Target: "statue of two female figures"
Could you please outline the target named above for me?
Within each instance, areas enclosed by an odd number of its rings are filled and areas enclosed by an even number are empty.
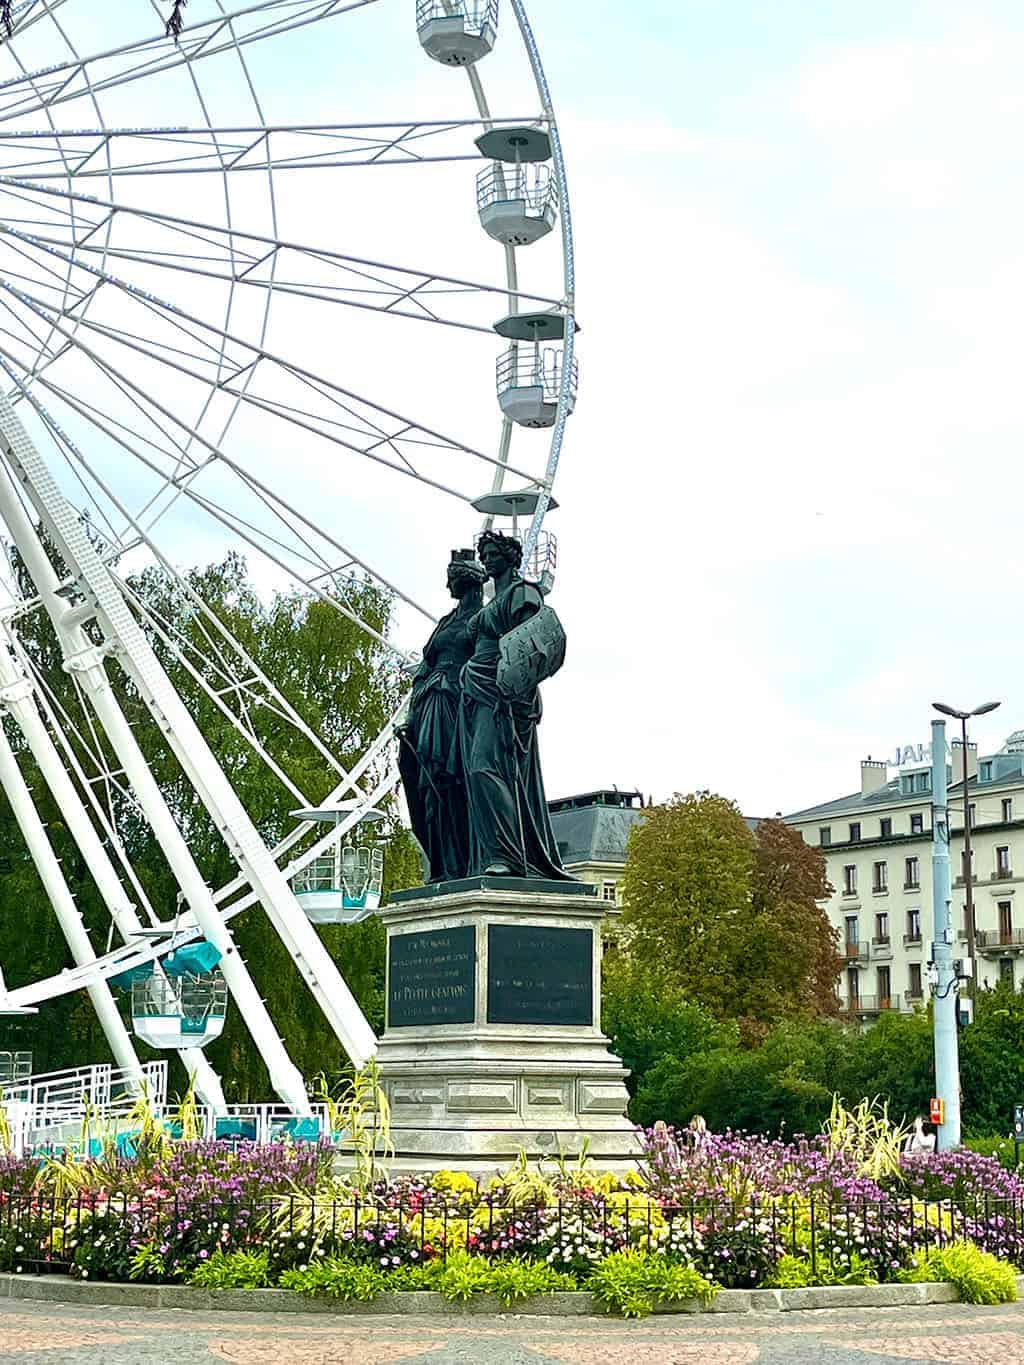
[[[409,723],[402,735],[402,775],[415,833],[429,861],[431,882],[485,874],[572,880],[562,867],[550,824],[539,761],[536,732],[541,713],[540,695],[528,669],[501,672],[502,641],[541,611],[545,603],[538,588],[521,577],[522,546],[515,538],[487,531],[477,545],[482,568],[459,551],[449,570],[449,587],[461,604],[440,623],[428,643],[414,686]],[[485,606],[457,592],[452,569],[468,574],[471,561],[480,577],[494,580],[494,597]],[[453,660],[456,650],[463,652],[453,697],[449,671],[444,684],[432,682],[443,659]],[[518,690],[509,691],[508,678],[521,680]],[[437,691],[445,697],[442,705],[432,698]],[[444,758],[438,782],[438,755]]]

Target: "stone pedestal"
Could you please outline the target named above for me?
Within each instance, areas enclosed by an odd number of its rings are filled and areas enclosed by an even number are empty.
[[[626,1072],[600,1031],[600,928],[604,907],[584,884],[478,878],[396,894],[381,914],[387,929],[387,1026],[376,1053],[391,1108],[395,1164],[400,1169],[460,1169],[479,1174],[510,1164],[523,1149],[529,1158],[578,1155],[585,1144],[598,1166],[615,1169],[634,1163],[636,1147],[633,1126],[626,1117]]]

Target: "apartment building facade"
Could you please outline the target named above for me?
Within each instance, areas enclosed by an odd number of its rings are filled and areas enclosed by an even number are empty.
[[[886,762],[862,761],[860,791],[785,816],[807,842],[823,849],[833,893],[825,904],[831,921],[839,931],[844,965],[837,988],[844,1015],[867,1022],[890,1010],[910,1010],[925,1003],[933,919],[931,863],[932,839],[930,758],[919,750],[892,775]],[[967,747],[966,776],[972,848],[971,869],[966,868],[964,854],[964,753],[959,741],[952,746],[948,771],[953,924],[960,957],[967,954],[967,875],[972,877],[979,985],[993,988],[1000,980],[1024,986],[1024,732],[1018,730],[997,753],[979,758],[974,744]]]

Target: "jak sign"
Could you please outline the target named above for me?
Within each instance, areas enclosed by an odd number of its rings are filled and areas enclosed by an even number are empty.
[[[391,1028],[444,1024],[472,1023],[475,1017],[475,983],[476,969],[475,926],[469,925],[455,928],[391,935],[388,946],[388,995],[387,1024]]]
[[[493,924],[488,926],[487,1023],[578,1025],[590,1026],[593,1021],[593,932],[588,929]]]

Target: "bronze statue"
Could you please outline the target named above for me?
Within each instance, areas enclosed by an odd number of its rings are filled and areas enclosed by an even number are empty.
[[[540,768],[536,730],[542,713],[537,683],[557,670],[564,656],[564,634],[537,586],[524,580],[519,573],[523,551],[518,539],[488,530],[479,538],[478,555],[488,578],[494,581],[494,596],[468,623],[474,651],[463,669],[457,731],[459,755],[468,810],[468,873],[574,880],[563,870],[551,828]]]
[[[482,586],[487,576],[472,550],[453,551],[448,570],[448,588],[458,605],[439,621],[424,649],[422,662],[414,676],[408,719],[399,732],[400,744],[399,765],[413,830],[428,863],[428,882],[440,882],[465,878],[468,861],[468,822],[465,793],[458,758],[456,730],[459,706],[459,676],[473,649],[475,637],[470,634],[470,622],[482,604]]]

